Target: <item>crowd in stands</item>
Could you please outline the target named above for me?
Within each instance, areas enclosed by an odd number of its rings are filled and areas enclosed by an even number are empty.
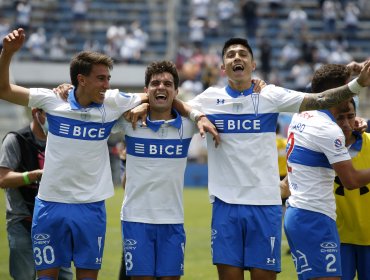
[[[370,5],[365,0],[311,0],[307,1],[251,0],[187,0],[178,2],[180,14],[178,18],[184,18],[187,26],[182,26],[176,45],[177,53],[171,59],[175,61],[181,74],[183,95],[185,99],[203,91],[207,87],[214,84],[224,85],[224,78],[219,71],[220,55],[217,51],[224,39],[233,36],[246,36],[256,50],[257,70],[256,75],[269,82],[302,90],[315,69],[324,63],[347,63],[353,59],[364,60],[361,41],[365,39],[366,27],[370,28],[370,19],[366,15]],[[27,35],[25,59],[69,62],[72,47],[73,53],[82,50],[90,49],[108,54],[118,63],[146,64],[145,53],[154,52],[153,33],[148,19],[144,19],[159,5],[142,5],[143,12],[138,11],[130,21],[124,20],[126,15],[108,14],[108,18],[104,20],[103,36],[96,36],[94,29],[98,22],[92,18],[94,1],[88,0],[68,0],[63,4],[54,0],[47,0],[47,9],[41,7],[39,1],[27,0],[12,1],[4,0],[0,2],[3,11],[0,15],[0,35],[6,34],[16,26],[25,28]],[[116,5],[111,9],[124,5],[130,5],[130,1],[111,1],[102,1],[103,6]],[[167,45],[165,35],[160,46],[156,59],[161,59]],[[72,23],[72,28],[66,33],[57,28],[63,21]],[[44,11],[49,13],[41,16],[45,21],[34,25],[33,18]],[[10,6],[14,13],[7,13],[5,8]],[[141,0],[134,4],[144,4],[149,0]],[[167,1],[156,1],[165,7]],[[101,10],[101,18],[106,18],[105,12]]]

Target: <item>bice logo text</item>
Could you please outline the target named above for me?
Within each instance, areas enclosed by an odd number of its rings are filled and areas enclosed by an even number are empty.
[[[73,137],[71,138],[86,139],[92,139],[96,140],[105,139],[106,137],[106,128],[104,127],[89,127],[83,126],[73,125],[62,123],[61,122],[59,129],[59,133],[63,135],[68,135]]]

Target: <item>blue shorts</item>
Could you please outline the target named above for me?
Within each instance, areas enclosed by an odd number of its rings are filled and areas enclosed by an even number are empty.
[[[125,256],[126,272],[128,276],[152,276],[156,277],[173,276],[179,276],[184,274],[184,254],[186,238],[183,224],[151,224],[121,221],[122,227],[124,250]]]
[[[60,203],[44,201],[36,198],[32,227],[32,241],[34,258],[37,270],[41,270],[59,267],[70,267],[72,259],[76,268],[97,270],[101,268],[106,228],[106,217],[105,202],[103,201],[93,203],[75,204]]]
[[[351,280],[355,279],[356,273],[357,271],[358,279],[365,280],[370,280],[370,246],[364,246],[358,245],[341,243],[341,253],[342,275],[342,280]]]
[[[211,245],[214,264],[224,264],[245,269],[256,268],[267,270],[281,272],[281,259],[282,205],[264,206],[248,205],[228,204],[216,198],[213,204],[212,217]]]
[[[328,216],[321,213],[310,211],[289,206],[285,212],[284,227],[285,233],[290,247],[293,260],[299,279],[308,279],[320,277],[336,277],[341,276],[340,249],[340,244],[339,237],[335,221]]]

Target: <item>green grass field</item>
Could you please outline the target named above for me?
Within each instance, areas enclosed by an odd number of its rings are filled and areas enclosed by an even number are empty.
[[[211,206],[208,199],[207,188],[186,188],[184,192],[185,214],[185,227],[187,238],[185,260],[185,275],[181,279],[188,280],[216,280],[217,276],[216,267],[212,265],[210,253],[210,226]],[[107,216],[108,222],[103,264],[102,269],[99,275],[99,279],[110,280],[114,280],[118,279],[118,275],[121,256],[121,245],[120,222],[119,216],[123,195],[123,191],[118,187],[114,197],[107,200]],[[8,249],[6,232],[5,227],[5,205],[4,192],[0,191],[0,209],[1,213],[0,217],[0,280],[6,280],[11,279],[8,272]],[[297,279],[293,264],[290,256],[286,255],[287,245],[284,237],[282,248],[282,268],[283,272],[278,275],[278,279],[287,280]],[[246,279],[249,279],[249,273],[246,271]]]

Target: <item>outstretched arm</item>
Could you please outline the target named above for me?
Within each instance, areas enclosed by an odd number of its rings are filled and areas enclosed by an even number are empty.
[[[21,105],[26,106],[28,105],[29,97],[29,89],[15,85],[10,84],[9,73],[9,69],[12,57],[22,46],[25,39],[25,35],[23,29],[19,28],[19,29],[13,31],[3,38],[3,48],[0,57],[0,98],[9,102]]]
[[[213,135],[213,139],[215,143],[215,147],[217,147],[221,142],[220,136],[215,126],[210,122],[206,116],[206,115],[199,111],[195,110],[190,106],[184,102],[176,98],[173,102],[173,107],[183,116],[188,117],[196,123],[198,127],[201,138],[205,138],[206,131],[212,135]]]
[[[352,81],[347,85],[332,89],[327,90],[321,93],[311,94],[306,94],[300,107],[299,111],[315,110],[322,109],[327,109],[337,105],[342,102],[358,94],[363,87],[370,86],[370,60],[368,60],[364,65],[360,73],[359,77]]]

